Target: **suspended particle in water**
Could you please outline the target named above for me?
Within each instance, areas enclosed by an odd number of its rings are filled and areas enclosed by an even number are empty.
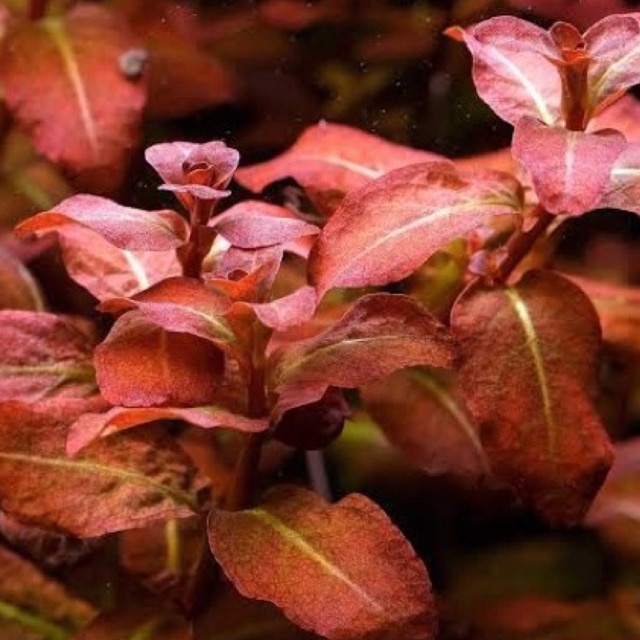
[[[149,57],[147,50],[140,48],[132,48],[120,55],[118,62],[120,71],[122,72],[125,77],[131,80],[136,80],[140,78],[143,72]]]

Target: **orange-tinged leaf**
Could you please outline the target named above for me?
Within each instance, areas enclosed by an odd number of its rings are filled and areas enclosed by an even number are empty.
[[[621,133],[611,130],[589,133],[568,130],[562,127],[549,127],[532,118],[524,117],[516,125],[512,146],[514,157],[528,169],[532,176],[534,186],[541,205],[551,213],[577,216],[597,207],[608,185],[614,164],[627,145],[624,137]]]
[[[459,343],[462,356],[460,379],[467,405],[479,424],[482,443],[496,476],[511,483],[516,493],[551,522],[573,524],[581,519],[604,478],[612,461],[612,447],[593,405],[601,335],[596,312],[586,295],[574,284],[552,272],[528,272],[516,286],[488,289],[480,285],[473,286],[461,295],[452,312],[452,329]]]
[[[348,192],[361,187],[393,169],[415,163],[441,159],[437,154],[414,149],[389,142],[377,136],[342,125],[321,122],[306,130],[293,146],[283,154],[267,162],[240,169],[236,175],[238,182],[257,193],[273,182],[292,176],[305,190],[316,207],[326,215],[330,215],[342,199]]]
[[[63,168],[74,180],[79,188],[97,192],[108,192],[117,189],[126,174],[130,157],[138,139],[141,115],[146,99],[146,90],[140,76],[128,77],[121,67],[123,56],[139,45],[121,20],[104,7],[83,2],[63,17],[52,17],[36,23],[25,23],[5,38],[0,56],[0,80],[7,105],[21,126],[29,132],[38,150]]]
[[[215,402],[218,395],[218,377],[223,367],[223,354],[212,344],[195,336],[182,333],[169,332],[150,322],[138,311],[132,311],[119,318],[105,340],[96,348],[94,360],[98,382],[102,394],[111,404],[130,407],[177,406],[190,406]]]
[[[82,600],[72,597],[62,586],[43,574],[34,566],[5,548],[0,546],[0,628],[3,640],[28,640],[44,638],[50,640],[64,640],[91,620],[95,615],[93,608]]]
[[[69,320],[52,314],[26,311],[0,310],[0,401],[15,399],[30,402],[36,402],[46,397],[61,396],[87,397],[96,390],[94,367],[92,361],[92,340]]]
[[[362,394],[367,411],[381,428],[390,442],[418,466],[430,474],[446,474],[460,477],[465,480],[476,481],[489,473],[489,467],[481,444],[477,426],[465,406],[458,386],[453,379],[433,371],[413,369],[395,373],[391,376],[364,388]]]
[[[240,512],[212,511],[209,520],[209,538],[213,553],[236,588],[245,596],[273,602],[297,625],[333,640],[354,640],[367,637],[378,640],[432,640],[436,633],[435,605],[426,570],[407,541],[380,508],[362,495],[351,494],[332,506],[310,491],[290,486],[281,486],[271,490],[258,507]]]
[[[493,215],[518,214],[523,203],[520,184],[508,174],[492,171],[459,171],[450,163],[438,162],[413,165],[395,170],[347,196],[322,231],[309,259],[310,279],[322,297],[331,287],[380,285],[399,280],[409,275],[427,259],[454,239],[467,235]]]
[[[84,412],[94,410],[85,400],[47,401],[35,407],[13,402],[0,404],[0,497],[4,511],[21,521],[82,537],[92,537],[171,518],[188,517],[198,511],[196,491],[200,486],[200,479],[186,454],[159,428],[121,434],[108,441],[94,443],[73,460],[67,457],[65,450],[68,425]]]

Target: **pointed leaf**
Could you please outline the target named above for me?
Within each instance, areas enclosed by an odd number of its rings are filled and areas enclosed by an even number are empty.
[[[558,56],[557,48],[547,31],[527,21],[511,16],[497,16],[466,29],[455,27],[447,30],[447,34],[459,40],[464,40],[473,57],[473,78],[478,94],[500,118],[514,125],[524,116],[533,117],[550,126],[562,124],[561,106],[561,80],[555,66],[550,60]]]
[[[491,171],[459,171],[447,163],[426,163],[397,169],[359,190],[349,194],[324,228],[310,256],[309,265],[310,278],[321,296],[331,287],[381,285],[407,277],[428,258],[453,240],[471,232],[491,216],[518,213],[521,207],[521,188],[518,182],[507,174]]]
[[[44,155],[60,165],[73,178],[80,189],[101,192],[113,191],[120,185],[126,173],[130,157],[138,139],[141,116],[147,92],[140,76],[128,77],[121,68],[122,57],[139,45],[124,23],[105,8],[90,4],[80,4],[63,17],[50,18],[36,23],[25,22],[5,39],[0,57],[0,80],[7,105],[21,126],[30,133],[37,149]]]
[[[249,200],[237,204],[213,220],[211,226],[234,246],[246,249],[252,249],[290,242],[304,236],[314,235],[320,232],[319,228],[298,218],[291,212],[285,208],[258,201]]]
[[[102,394],[111,404],[132,407],[148,407],[162,405],[189,406],[214,402],[217,397],[218,377],[223,367],[223,355],[214,345],[195,336],[167,331],[151,323],[140,312],[134,311],[126,314],[117,320],[107,338],[96,348],[94,361],[99,386]]]
[[[14,399],[29,402],[36,402],[47,396],[86,396],[94,392],[96,388],[92,357],[92,340],[67,319],[47,313],[5,310],[0,312],[0,401]]]
[[[436,633],[435,606],[427,572],[409,544],[380,508],[362,495],[352,494],[332,506],[314,493],[289,485],[270,490],[260,507],[240,512],[212,511],[209,520],[209,539],[214,555],[230,579],[243,596],[272,601],[296,624],[333,640],[354,640],[365,637],[380,640],[432,640]]]
[[[520,496],[551,522],[572,524],[580,520],[604,478],[612,460],[612,449],[605,431],[593,406],[600,341],[600,330],[596,313],[585,294],[568,280],[549,272],[529,272],[513,287],[487,289],[479,285],[469,288],[456,303],[452,316],[452,327],[463,352],[460,379],[467,405],[479,424],[482,442],[493,470],[498,477],[511,483]]]
[[[95,616],[95,612],[91,606],[79,599],[73,598],[62,586],[43,574],[33,565],[3,547],[0,547],[0,624],[3,640],[29,640],[33,639],[56,640],[65,640],[73,633],[86,624]]]
[[[394,445],[414,463],[431,475],[445,474],[458,476],[466,480],[477,480],[489,472],[488,463],[481,444],[477,426],[465,406],[459,390],[454,381],[432,371],[414,369],[396,372],[391,376],[364,388],[362,392],[365,407],[370,415],[380,426],[390,442]]]
[[[70,224],[79,224],[89,228],[120,249],[161,251],[175,249],[186,241],[189,229],[185,220],[175,212],[170,210],[150,211],[125,207],[107,199],[96,196],[82,194],[68,198],[49,211],[41,213],[20,224],[15,231],[23,237],[35,232],[38,236]]]
[[[578,216],[597,206],[609,183],[610,174],[616,160],[627,145],[623,135],[612,130],[589,133],[568,130],[561,127],[548,127],[533,118],[521,118],[515,129],[512,148],[514,155],[531,173],[535,189],[541,205],[551,213]]]
[[[440,159],[439,155],[395,144],[373,135],[342,125],[322,122],[307,129],[292,147],[283,154],[267,162],[249,167],[241,168],[237,173],[237,178],[240,183],[255,192],[259,192],[271,183],[292,176],[305,190],[316,207],[326,215],[330,215],[342,199],[348,192],[361,187],[391,170],[406,165]]]
[[[197,511],[196,490],[200,481],[188,457],[162,430],[152,429],[122,434],[107,441],[94,443],[73,460],[67,457],[65,450],[68,425],[90,408],[85,401],[45,402],[35,408],[19,403],[3,403],[0,407],[0,497],[4,511],[24,522],[83,537],[93,537],[170,518],[187,517]]]
[[[126,430],[139,425],[161,420],[181,420],[206,429],[221,427],[225,427],[247,432],[258,432],[266,430],[270,424],[264,419],[253,419],[233,413],[224,407],[210,405],[206,406],[183,408],[170,407],[154,408],[135,408],[115,407],[103,414],[88,413],[83,415],[70,426],[66,452],[70,455],[74,455],[96,439]]]

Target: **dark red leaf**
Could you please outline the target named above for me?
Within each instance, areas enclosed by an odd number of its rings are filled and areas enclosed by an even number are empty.
[[[436,634],[435,604],[426,570],[407,541],[380,508],[362,495],[352,494],[331,506],[314,493],[291,486],[282,486],[271,490],[259,507],[241,512],[212,511],[209,520],[209,538],[214,555],[241,595],[273,602],[296,624],[333,640],[354,640],[367,637],[378,640],[432,640]]]
[[[605,430],[593,406],[600,342],[600,328],[595,310],[584,293],[568,280],[549,272],[528,272],[516,286],[489,289],[477,284],[467,290],[456,303],[452,315],[452,326],[463,356],[460,378],[467,405],[479,424],[482,443],[496,476],[511,483],[516,493],[551,522],[573,524],[581,519],[604,478],[612,461],[612,449]]]
[[[46,397],[56,396],[81,397],[90,395],[96,391],[95,376],[92,360],[93,341],[70,321],[62,317],[47,313],[5,310],[0,312],[0,401],[15,399],[27,402],[36,402]]]
[[[95,410],[83,400],[44,402],[36,408],[19,403],[4,403],[0,405],[0,496],[4,511],[26,523],[83,537],[93,537],[170,518],[187,517],[197,511],[196,491],[202,483],[186,454],[161,430],[153,429],[122,434],[107,441],[97,442],[86,448],[80,456],[70,460],[65,453],[68,425],[88,410]]]
[[[379,285],[402,279],[418,268],[426,259],[455,239],[469,234],[491,216],[519,213],[523,204],[520,184],[508,174],[491,171],[459,171],[449,163],[413,164],[394,171],[347,196],[322,231],[309,259],[309,274],[321,298],[331,287]]]
[[[217,397],[217,379],[223,368],[223,355],[214,345],[193,335],[169,332],[153,324],[137,311],[126,313],[117,321],[108,336],[95,351],[95,363],[98,382],[102,394],[111,404],[130,407],[175,406],[190,406],[214,402]]]
[[[150,211],[125,207],[105,198],[84,194],[70,197],[49,211],[41,213],[23,222],[15,229],[20,236],[27,236],[33,233],[37,235],[56,230],[70,224],[79,224],[92,230],[117,247],[124,250],[159,251],[175,249],[187,240],[189,228],[186,222],[179,214],[170,210]]]
[[[237,174],[238,182],[257,193],[273,182],[292,176],[305,190],[318,209],[329,216],[347,193],[364,185],[393,169],[411,164],[441,159],[439,155],[391,143],[376,136],[342,125],[322,122],[307,129],[293,146],[283,154],[268,162],[240,169]]]
[[[129,78],[121,67],[124,57],[139,46],[125,24],[107,8],[83,2],[64,16],[36,23],[25,22],[5,38],[0,56],[0,76],[4,98],[19,124],[30,133],[38,150],[70,174],[80,189],[107,193],[118,188],[126,174],[132,151],[137,143],[142,112],[146,98],[146,90],[141,77]]]
[[[17,309],[33,311],[43,311],[44,304],[39,287],[26,267],[19,260],[0,246],[0,310],[9,309]]]

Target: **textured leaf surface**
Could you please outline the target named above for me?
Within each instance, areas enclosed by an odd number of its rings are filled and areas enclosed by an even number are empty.
[[[220,427],[226,427],[247,432],[258,432],[266,430],[269,426],[268,421],[261,419],[253,419],[233,413],[225,408],[214,405],[209,406],[182,408],[171,407],[153,408],[135,408],[115,407],[103,414],[86,413],[71,425],[67,442],[67,451],[69,455],[74,455],[94,440],[100,437],[104,437],[139,425],[161,420],[181,420],[206,429]]]
[[[413,462],[428,473],[455,475],[467,480],[476,480],[488,473],[489,467],[481,444],[477,425],[466,408],[461,394],[454,380],[428,370],[408,370],[396,372],[391,376],[364,388],[362,394],[366,409],[392,443]]]
[[[561,124],[561,84],[560,77],[554,65],[549,59],[557,58],[558,52],[554,43],[547,31],[527,21],[511,16],[499,16],[482,22],[465,30],[455,27],[447,31],[448,35],[465,42],[473,57],[473,79],[479,96],[504,120],[514,126],[523,115],[533,117],[548,125]]]
[[[146,99],[146,90],[140,77],[128,78],[120,68],[122,56],[138,46],[126,25],[105,8],[90,4],[83,4],[76,7],[64,17],[47,19],[37,23],[25,23],[5,39],[0,57],[0,78],[6,103],[20,125],[29,132],[36,146],[41,153],[63,167],[81,189],[100,192],[112,191],[118,187],[126,174],[129,159],[138,139],[141,115]]]
[[[84,602],[69,595],[62,586],[43,574],[34,566],[5,548],[0,547],[0,628],[4,640],[65,640],[94,617],[95,613],[92,607]]]
[[[585,294],[568,280],[549,272],[528,272],[516,286],[499,289],[470,288],[460,298],[453,310],[452,327],[462,353],[460,380],[469,409],[479,423],[482,442],[493,470],[497,476],[510,482],[519,495],[550,521],[571,524],[580,520],[604,478],[612,460],[612,447],[593,406],[600,341],[600,330],[596,313]]]
[[[175,277],[181,274],[182,270],[175,251],[132,251],[118,248],[106,241],[96,233],[79,225],[67,225],[58,229],[58,235],[66,270],[71,278],[86,289],[99,300],[132,296],[166,278]]]
[[[269,492],[260,507],[240,512],[212,511],[209,521],[209,538],[214,555],[238,590],[245,596],[274,602],[296,624],[333,640],[353,640],[365,637],[380,640],[428,640],[436,637],[435,606],[426,570],[409,544],[380,508],[363,496],[353,493],[332,506],[313,493],[296,487],[278,487]]]
[[[74,459],[67,458],[65,449],[68,426],[84,412],[92,409],[85,401],[44,402],[36,408],[19,403],[4,403],[0,405],[0,494],[3,510],[22,521],[83,537],[91,537],[148,524],[155,521],[192,515],[197,510],[196,493],[198,480],[195,469],[186,455],[160,430],[147,429],[142,432],[122,434],[107,441],[92,444]]]
[[[456,238],[467,235],[491,216],[518,213],[521,207],[521,189],[519,183],[507,174],[490,171],[459,171],[448,163],[417,164],[396,170],[346,197],[320,234],[309,260],[310,278],[321,296],[331,287],[381,285],[404,278],[416,269],[430,256]]]
[[[235,205],[216,218],[211,225],[234,246],[246,249],[253,249],[290,242],[304,236],[314,235],[320,232],[319,228],[300,219],[295,217],[293,213],[285,208],[258,201],[248,200]]]
[[[16,230],[19,235],[40,234],[56,230],[66,225],[76,223],[89,228],[120,249],[146,251],[144,250],[158,251],[175,249],[186,241],[188,234],[188,226],[185,220],[175,212],[170,210],[150,211],[125,207],[105,198],[84,194],[69,197],[49,211],[41,213],[20,224]]]
[[[102,394],[111,404],[130,407],[169,406],[190,406],[214,402],[217,397],[217,379],[223,367],[222,354],[213,344],[191,335],[169,332],[151,323],[137,311],[126,313],[118,320],[105,340],[96,348],[94,360],[98,382]]]
[[[406,165],[440,159],[439,155],[391,143],[379,137],[346,126],[322,122],[307,129],[289,150],[268,162],[240,169],[237,173],[237,178],[240,183],[255,192],[259,192],[271,183],[292,176],[306,191],[313,203],[326,215],[330,215],[342,199],[348,192],[361,187],[389,171]]]
[[[609,183],[611,171],[616,160],[626,147],[624,135],[611,130],[589,133],[568,130],[560,127],[548,127],[533,118],[522,118],[516,126],[513,141],[513,154],[531,173],[535,189],[542,206],[551,213],[557,214],[580,215],[596,207]]]
[[[85,396],[95,391],[95,377],[92,359],[92,343],[90,338],[65,318],[47,313],[5,310],[0,312],[0,401],[13,399],[31,402],[35,402],[49,396]]]

